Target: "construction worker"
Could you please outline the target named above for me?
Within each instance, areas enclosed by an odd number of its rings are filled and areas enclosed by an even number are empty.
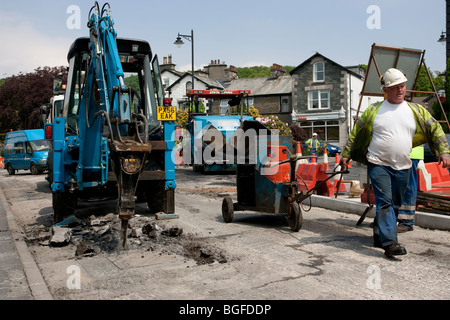
[[[401,233],[413,230],[417,196],[417,182],[418,184],[417,168],[420,161],[424,159],[424,146],[418,146],[413,148],[410,156],[412,164],[408,186],[405,193],[401,207],[399,208],[398,221],[397,232]]]
[[[318,135],[317,133],[313,133],[312,138],[308,139],[305,143],[308,147],[310,150],[310,155],[311,155],[315,154],[316,156],[318,155],[317,150],[319,148],[320,144],[319,140],[317,139]]]
[[[204,102],[199,101],[199,99],[198,95],[194,95],[193,100],[190,105],[190,112],[194,114],[197,113],[205,113],[205,107],[203,103]]]
[[[444,168],[450,167],[450,149],[442,127],[425,108],[420,105],[409,103],[405,101],[407,79],[403,72],[394,68],[390,68],[379,78],[386,97],[384,101],[373,104],[365,110],[361,117],[355,124],[343,152],[340,164],[343,169],[347,167],[350,159],[366,164],[374,191],[376,206],[376,215],[373,230],[374,246],[384,248],[386,256],[390,257],[407,253],[405,248],[397,242],[397,217],[408,185],[412,163],[409,156],[413,148],[427,142],[438,158],[438,164],[442,164]]]

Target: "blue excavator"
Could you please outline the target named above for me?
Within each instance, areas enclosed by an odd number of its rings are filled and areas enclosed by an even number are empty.
[[[62,116],[54,118],[52,122],[45,125],[46,138],[52,141],[52,179],[51,183],[55,223],[63,221],[64,217],[75,213],[78,199],[89,197],[106,190],[114,192],[118,199],[117,211],[122,225],[121,235],[122,245],[126,244],[128,222],[135,213],[135,204],[137,198],[147,202],[149,210],[166,218],[176,218],[174,201],[174,193],[176,188],[174,159],[173,154],[175,132],[176,109],[168,104],[164,97],[157,56],[153,56],[149,43],[141,40],[118,38],[111,15],[111,6],[107,2],[101,8],[97,1],[88,14],[89,38],[77,38],[68,52],[69,69]]]

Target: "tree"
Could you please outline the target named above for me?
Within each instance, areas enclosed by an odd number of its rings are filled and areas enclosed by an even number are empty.
[[[417,78],[416,90],[421,91],[427,91],[432,92],[433,88],[427,73],[427,71],[424,65],[422,65],[420,70],[419,73],[418,80]],[[431,71],[429,69],[428,71],[429,73],[436,89],[437,91],[442,85],[443,87],[444,82],[441,77],[434,77]],[[414,95],[416,96],[426,96],[429,94],[425,94],[419,93]],[[413,79],[409,79],[413,81],[415,80]]]
[[[443,84],[445,91],[445,93],[446,97],[450,97],[450,59],[448,59],[447,62],[446,72],[445,76],[446,80]],[[445,118],[439,103],[435,102],[432,107],[433,115],[438,121],[443,121],[446,119]],[[450,103],[449,99],[445,99],[445,100],[442,104],[442,108],[443,108],[447,118],[448,120],[450,116]],[[447,127],[446,123],[440,123],[443,127],[445,132],[450,132],[450,128]],[[438,86],[437,89],[439,89]]]
[[[240,79],[247,78],[270,77],[271,67],[263,66],[253,66],[251,67],[244,67],[236,68],[237,73],[238,71],[238,76]],[[288,66],[284,66],[283,68],[285,69],[286,73],[287,74],[295,68],[296,67]]]
[[[40,128],[39,118],[40,112],[40,106],[49,102],[53,92],[53,78],[59,74],[67,75],[66,67],[60,67],[47,67],[35,69],[33,73],[15,75],[6,79],[0,89],[0,132],[4,132],[28,129]]]

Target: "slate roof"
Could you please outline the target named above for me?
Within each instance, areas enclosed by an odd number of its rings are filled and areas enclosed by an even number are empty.
[[[207,78],[198,76],[194,76],[196,81],[200,81],[204,83],[208,87],[212,89],[224,89],[224,87],[218,82],[214,80]],[[165,89],[169,91],[170,91],[171,88],[179,84],[183,79],[187,77],[190,79],[192,78],[191,73],[186,72],[185,74],[178,79],[171,85],[167,88]]]
[[[266,77],[254,78],[236,79],[230,82],[230,85],[225,89],[230,90],[237,90],[241,89],[246,90],[251,90],[251,96],[275,95],[288,94],[292,94],[292,78],[290,75],[286,75],[273,79]]]

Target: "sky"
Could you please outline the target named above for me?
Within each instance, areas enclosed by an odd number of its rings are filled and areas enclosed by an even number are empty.
[[[109,0],[116,31],[119,37],[142,39],[150,43],[153,53],[158,55],[161,64],[164,58],[171,54],[177,70],[186,71],[191,69],[191,53],[192,43],[184,38],[185,45],[179,48],[173,44],[178,34],[189,35],[194,31],[194,60],[195,70],[207,65],[214,59],[236,67],[267,66],[274,64],[297,66],[317,52],[343,66],[351,66],[359,64],[368,64],[372,44],[425,50],[425,63],[432,72],[445,70],[445,44],[436,42],[446,27],[445,0],[315,0],[311,1],[295,0],[194,0],[190,1],[182,0],[159,1],[147,0]],[[76,38],[90,36],[87,26],[88,14],[95,1],[53,0],[0,0],[0,78],[31,72],[39,67],[67,66],[67,53],[71,44]],[[106,2],[99,1],[100,7]]]

